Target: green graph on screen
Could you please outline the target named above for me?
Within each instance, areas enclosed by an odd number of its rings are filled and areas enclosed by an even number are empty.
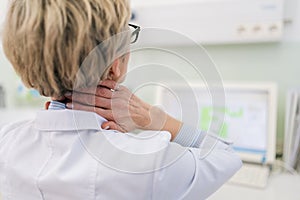
[[[213,112],[220,112],[224,117],[224,123],[223,123],[219,133],[218,133],[220,137],[227,138],[228,138],[228,135],[229,125],[227,121],[227,119],[239,118],[243,118],[244,114],[244,112],[242,108],[241,108],[236,111],[234,111],[229,108],[217,108],[213,109],[213,107],[209,106],[205,107],[204,106],[201,110],[200,125],[201,130],[208,131],[211,123],[214,121],[219,120],[214,117],[213,119]]]

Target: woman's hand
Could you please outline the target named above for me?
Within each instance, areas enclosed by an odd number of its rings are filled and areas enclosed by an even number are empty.
[[[96,88],[92,88],[74,91],[72,94],[67,94],[66,98],[73,101],[71,103],[67,103],[67,108],[72,109],[94,112],[107,119],[108,121],[102,124],[102,129],[111,129],[118,130],[122,132],[129,132],[136,129],[151,130],[163,130],[171,132],[173,139],[177,134],[181,126],[181,122],[171,117],[157,107],[149,105],[130,92],[126,87],[117,85],[117,83],[113,81],[104,81]]]

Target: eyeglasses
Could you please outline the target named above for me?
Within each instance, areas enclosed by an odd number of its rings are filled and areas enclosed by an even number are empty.
[[[133,24],[128,24],[130,28],[131,32],[132,30],[131,37],[131,44],[135,43],[136,42],[137,42],[139,36],[140,30],[141,32],[141,27]]]

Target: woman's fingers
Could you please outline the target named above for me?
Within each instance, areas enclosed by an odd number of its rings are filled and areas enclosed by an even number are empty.
[[[113,97],[113,91],[110,89],[103,87],[97,87],[95,94],[97,96],[105,98],[110,99]]]
[[[84,105],[80,103],[74,102],[70,103],[67,103],[66,106],[69,109],[85,111],[90,112],[94,112],[108,120],[114,120],[112,111],[111,110],[107,110],[102,108],[92,106]]]
[[[68,98],[69,98],[73,96],[75,93],[79,93],[88,95],[92,95],[101,97],[110,99],[112,96],[113,91],[110,89],[105,87],[97,86],[99,87],[84,88],[80,88],[73,91],[73,93],[68,93],[64,96]]]
[[[80,88],[73,90],[80,93],[91,94],[107,98],[111,98],[112,96],[112,92],[118,90],[120,87],[115,81],[107,80],[100,82],[98,86],[94,87],[86,88]]]
[[[100,82],[99,85],[100,86],[115,90],[117,90],[119,86],[118,86],[117,82],[110,80],[107,80]]]
[[[108,121],[106,122],[105,122],[101,125],[102,129],[109,130],[116,130],[124,133],[128,131],[125,130],[120,126],[116,123],[112,121]]]
[[[112,105],[111,104],[111,99],[109,99],[101,97],[88,94],[74,92],[72,96],[69,96],[65,98],[72,100],[74,102],[78,102],[81,104],[87,105],[90,106],[99,107],[109,109],[111,109]]]
[[[94,88],[89,88],[74,90],[73,93],[68,93],[64,96],[68,99],[70,99],[74,98],[75,94],[77,97],[75,98],[81,99],[82,96],[92,96],[104,98],[108,99],[117,98],[121,96],[121,90],[112,90],[108,88],[99,86],[100,87]],[[121,88],[123,89],[123,87],[118,87]]]

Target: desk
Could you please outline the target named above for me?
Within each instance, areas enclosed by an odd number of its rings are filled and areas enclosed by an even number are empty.
[[[293,175],[289,174],[272,174],[269,179],[267,187],[264,189],[257,189],[248,187],[229,184],[226,184],[208,199],[211,200],[267,200],[300,200],[300,176]]]

